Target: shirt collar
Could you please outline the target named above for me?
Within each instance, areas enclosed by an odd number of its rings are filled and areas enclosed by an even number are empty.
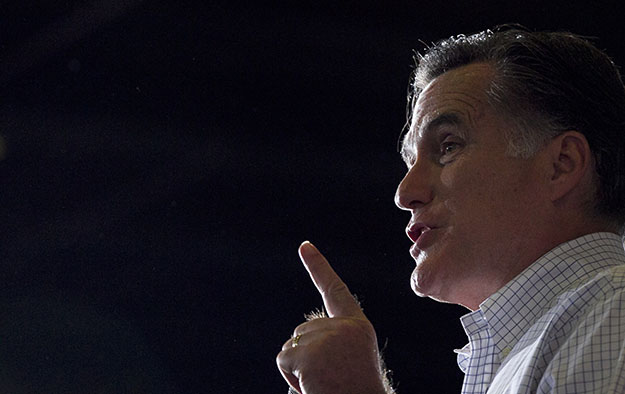
[[[491,333],[493,342],[503,359],[522,336],[557,299],[559,295],[600,270],[623,261],[624,250],[621,236],[611,233],[592,233],[561,244],[545,254],[499,290],[480,304],[479,309],[462,317],[461,322],[465,325],[479,317],[483,318]],[[605,252],[619,256],[613,259],[605,259]],[[530,298],[536,307],[530,309],[525,306]]]

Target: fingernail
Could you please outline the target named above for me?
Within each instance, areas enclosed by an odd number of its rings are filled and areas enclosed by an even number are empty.
[[[300,254],[304,252],[308,254],[317,252],[316,251],[316,249],[313,244],[309,241],[305,241],[300,245],[299,252],[300,250]]]

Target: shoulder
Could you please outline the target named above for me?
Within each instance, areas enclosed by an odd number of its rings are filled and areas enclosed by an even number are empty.
[[[615,390],[616,384],[624,385],[625,375],[625,265],[614,265],[596,271],[560,289],[559,294],[540,315],[539,319],[528,329],[503,361],[490,388],[489,393],[506,393],[515,386],[519,392],[561,392],[592,393],[625,392],[625,386]]]
[[[575,387],[575,392],[588,393],[620,392],[615,385],[619,384],[623,386],[625,366],[624,362],[625,348],[625,265],[618,265],[601,272],[578,288],[560,298],[555,308],[558,316],[552,327],[545,343],[544,354],[546,367],[539,386],[544,385],[554,389],[558,388]]]

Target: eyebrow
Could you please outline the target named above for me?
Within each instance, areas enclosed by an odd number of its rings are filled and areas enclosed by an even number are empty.
[[[426,120],[425,124],[419,127],[419,134],[424,136],[429,135],[436,129],[442,126],[449,125],[456,126],[463,123],[459,115],[455,113],[446,112],[438,115],[432,118],[433,119]],[[410,130],[404,137],[401,146],[400,152],[403,158],[409,155],[408,150],[410,149],[406,146],[409,145],[408,136],[415,135],[410,133],[414,130]]]
[[[427,121],[425,125],[420,127],[421,134],[426,135],[430,134],[433,130],[441,126],[446,125],[451,125],[456,126],[462,123],[462,121],[459,116],[455,113],[443,113],[438,115],[432,119]]]

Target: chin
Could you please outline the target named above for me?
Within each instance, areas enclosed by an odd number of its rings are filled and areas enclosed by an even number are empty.
[[[412,273],[410,282],[412,290],[417,296],[422,297],[434,297],[433,290],[432,292],[431,276],[426,274],[423,269],[422,265],[418,265]]]
[[[441,270],[432,270],[432,265],[425,261],[418,261],[417,266],[412,273],[410,282],[413,292],[420,297],[427,297],[439,302],[450,303],[455,303],[455,300],[450,299],[452,295],[448,290],[450,290],[445,284],[445,276]],[[434,268],[441,268],[434,264]],[[429,261],[431,264],[433,261]]]
[[[431,275],[426,275],[418,266],[413,272],[411,278],[411,287],[413,291],[417,296],[431,299],[440,303],[455,304],[462,306],[470,310],[475,310],[479,307],[479,303],[471,304],[473,303],[468,302],[470,299],[460,297],[462,294],[451,292],[443,285],[443,281],[439,279],[438,281],[433,279],[437,279]]]

